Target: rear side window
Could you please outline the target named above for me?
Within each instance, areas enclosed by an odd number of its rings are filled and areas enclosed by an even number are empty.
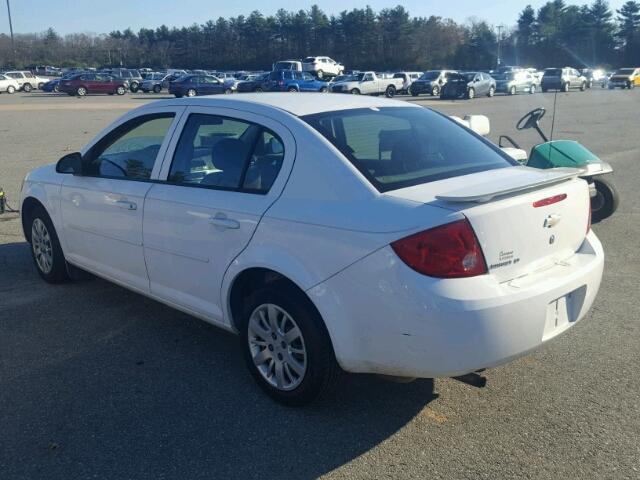
[[[172,183],[227,190],[237,190],[264,194],[268,192],[279,172],[284,156],[283,142],[273,133],[262,126],[241,120],[206,114],[191,114],[186,123],[175,151],[170,170],[168,181]]]
[[[476,172],[512,166],[516,164],[485,141],[444,116],[424,108],[396,107],[374,109],[359,109],[329,112],[307,116],[302,118],[329,140],[379,191],[383,192]]]

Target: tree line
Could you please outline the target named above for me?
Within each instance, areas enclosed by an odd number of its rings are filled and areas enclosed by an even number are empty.
[[[620,9],[613,11],[605,0],[597,0],[581,6],[568,5],[562,0],[551,0],[536,10],[529,5],[520,13],[515,26],[497,28],[485,20],[473,19],[463,25],[440,16],[414,17],[402,6],[375,11],[368,6],[327,16],[316,4],[307,11],[290,12],[281,9],[275,15],[265,16],[258,11],[230,18],[220,18],[182,28],[170,28],[164,25],[154,29],[142,28],[137,33],[129,29],[101,35],[73,34],[61,36],[52,28],[42,33],[16,35],[13,44],[7,34],[0,34],[0,67],[24,68],[39,65],[90,67],[124,66],[131,67],[209,69],[268,69],[277,60],[300,58],[310,55],[327,55],[341,62],[349,69],[399,70],[423,70],[435,68],[485,69],[496,67],[500,55],[501,63],[542,68],[550,66],[640,66],[640,1],[627,1]]]

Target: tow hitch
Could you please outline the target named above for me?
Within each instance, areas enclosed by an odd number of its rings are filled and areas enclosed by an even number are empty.
[[[483,388],[486,386],[487,380],[486,378],[478,373],[484,370],[479,370],[478,372],[474,372],[459,376],[451,377],[456,380],[471,386],[478,388]]]

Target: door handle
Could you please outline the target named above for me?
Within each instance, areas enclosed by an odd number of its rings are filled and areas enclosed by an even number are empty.
[[[137,210],[137,204],[133,202],[125,200],[119,200],[114,203],[120,208],[125,209],[131,211]]]
[[[239,229],[241,224],[237,221],[220,214],[219,214],[214,217],[210,217],[209,222],[211,225],[227,229]]]

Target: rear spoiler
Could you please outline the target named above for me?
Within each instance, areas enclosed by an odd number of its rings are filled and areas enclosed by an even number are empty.
[[[486,181],[463,189],[453,190],[435,196],[439,200],[453,202],[472,202],[483,203],[491,201],[494,197],[530,190],[566,181],[577,177],[583,173],[583,169],[565,168],[558,168],[543,170],[522,166],[509,168],[510,174],[506,179],[503,175],[498,181]]]

